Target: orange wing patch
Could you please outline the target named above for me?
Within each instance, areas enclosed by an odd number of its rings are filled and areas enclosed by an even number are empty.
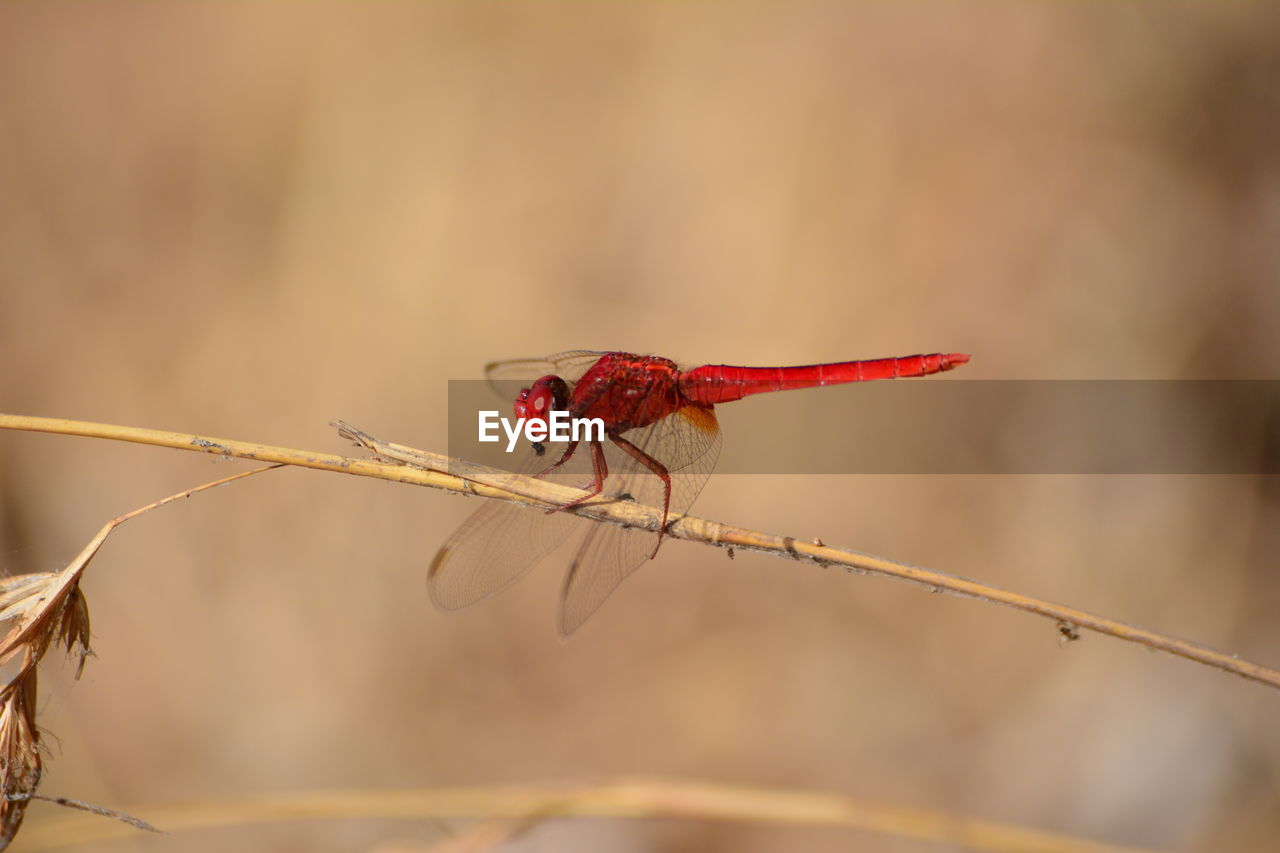
[[[674,416],[682,418],[699,431],[706,434],[714,434],[718,432],[718,423],[713,409],[709,407],[685,406],[676,412]]]

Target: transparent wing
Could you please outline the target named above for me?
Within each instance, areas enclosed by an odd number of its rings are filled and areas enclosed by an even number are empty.
[[[570,535],[581,520],[567,514],[548,514],[539,508],[485,500],[483,505],[455,532],[436,555],[429,570],[429,590],[432,601],[443,610],[461,609],[496,594],[519,580]]]
[[[491,362],[485,366],[485,375],[491,384],[519,381],[530,381],[549,374],[558,375],[571,384],[577,381],[587,369],[607,353],[602,351],[572,350],[541,358],[521,359]]]
[[[594,523],[572,561],[563,587],[560,605],[560,631],[567,636],[581,627],[627,576],[655,554],[658,538],[653,532]],[[707,481],[718,457],[721,439],[713,410],[687,407],[648,427],[627,432],[622,436],[667,467],[672,481],[670,519],[686,513]],[[628,496],[648,506],[663,506],[663,485],[660,479],[641,463],[616,448],[606,439],[606,456],[611,474],[604,494],[620,500]]]
[[[428,571],[428,589],[433,602],[443,610],[461,609],[496,594],[517,581],[573,533],[574,529],[585,522],[569,514],[547,512],[540,508],[484,499],[481,505],[450,537],[435,556]],[[569,464],[544,479],[568,485],[581,485],[584,477],[580,448]],[[527,475],[537,474],[555,461],[549,454],[540,457],[530,449],[512,470]]]

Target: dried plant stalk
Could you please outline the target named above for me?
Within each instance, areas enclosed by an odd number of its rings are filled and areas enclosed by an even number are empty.
[[[723,819],[847,826],[990,851],[1118,853],[1125,848],[915,810],[864,804],[846,798],[715,785],[633,781],[576,789],[464,789],[370,794],[347,792],[153,810],[173,828],[304,817],[414,817],[465,816],[516,821],[511,826],[480,826],[473,837],[454,840],[454,849],[502,839],[543,819],[576,815]],[[142,512],[200,490],[266,470],[256,469],[170,497],[109,522],[65,570],[0,580],[0,621],[11,625],[0,643],[0,665],[21,659],[16,676],[0,691],[0,789],[0,848],[12,838],[40,779],[39,735],[34,723],[36,664],[54,642],[62,642],[82,666],[89,651],[88,609],[78,584],[84,570],[114,527]],[[346,424],[337,424],[341,434],[374,453],[374,461],[194,435],[81,422],[0,414],[0,427],[115,439],[250,459],[372,477],[544,508],[561,506],[583,495],[582,491],[378,440]],[[1062,636],[1072,640],[1086,628],[1177,655],[1274,687],[1280,687],[1279,671],[1102,617],[948,575],[829,547],[817,539],[807,542],[685,516],[670,523],[667,536],[733,549],[743,548],[895,578],[1024,610],[1051,618]],[[585,503],[569,511],[592,520],[657,531],[663,517],[659,510],[631,502]],[[125,829],[100,822],[35,839],[35,848],[112,837]]]
[[[190,434],[69,420],[0,414],[0,428],[16,429],[113,439],[377,478],[546,508],[563,505],[585,494],[580,490],[374,439],[347,424],[335,424],[343,435],[397,464]],[[925,587],[1007,606],[1045,617],[1074,634],[1083,628],[1200,663],[1275,688],[1280,688],[1280,671],[1190,642],[1083,611],[951,575],[811,542],[687,516],[672,521],[665,532],[670,537],[728,548],[753,550],[781,557],[905,580]],[[631,502],[585,503],[567,511],[595,521],[657,531],[663,517],[660,510]]]
[[[701,782],[652,779],[620,779],[578,786],[536,785],[365,791],[345,790],[256,796],[252,798],[142,807],[156,822],[172,830],[225,827],[286,820],[475,818],[483,822],[440,846],[441,851],[484,849],[475,845],[499,843],[541,821],[583,817],[606,818],[712,820],[787,826],[822,826],[857,830],[946,845],[950,848],[1007,853],[1151,853],[1143,848],[1115,845],[994,822],[964,818],[942,812],[896,806],[825,793]],[[23,840],[34,851],[123,837],[130,831],[126,826],[70,815],[33,829]]]

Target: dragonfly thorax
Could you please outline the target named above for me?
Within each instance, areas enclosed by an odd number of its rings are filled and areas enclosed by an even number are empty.
[[[570,406],[573,416],[602,420],[607,434],[617,434],[649,426],[679,410],[686,404],[680,395],[677,380],[679,370],[675,362],[665,358],[624,353],[608,353],[595,363],[578,381],[574,388]]]

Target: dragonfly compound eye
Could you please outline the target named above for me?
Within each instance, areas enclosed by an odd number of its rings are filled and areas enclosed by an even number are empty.
[[[532,420],[545,420],[551,410],[567,410],[569,393],[568,385],[558,376],[549,375],[540,378],[527,389],[522,389],[515,401],[514,410],[517,417]]]
[[[530,393],[530,388],[525,388],[520,390],[513,405],[513,410],[518,420],[527,417],[528,413],[528,400]]]

